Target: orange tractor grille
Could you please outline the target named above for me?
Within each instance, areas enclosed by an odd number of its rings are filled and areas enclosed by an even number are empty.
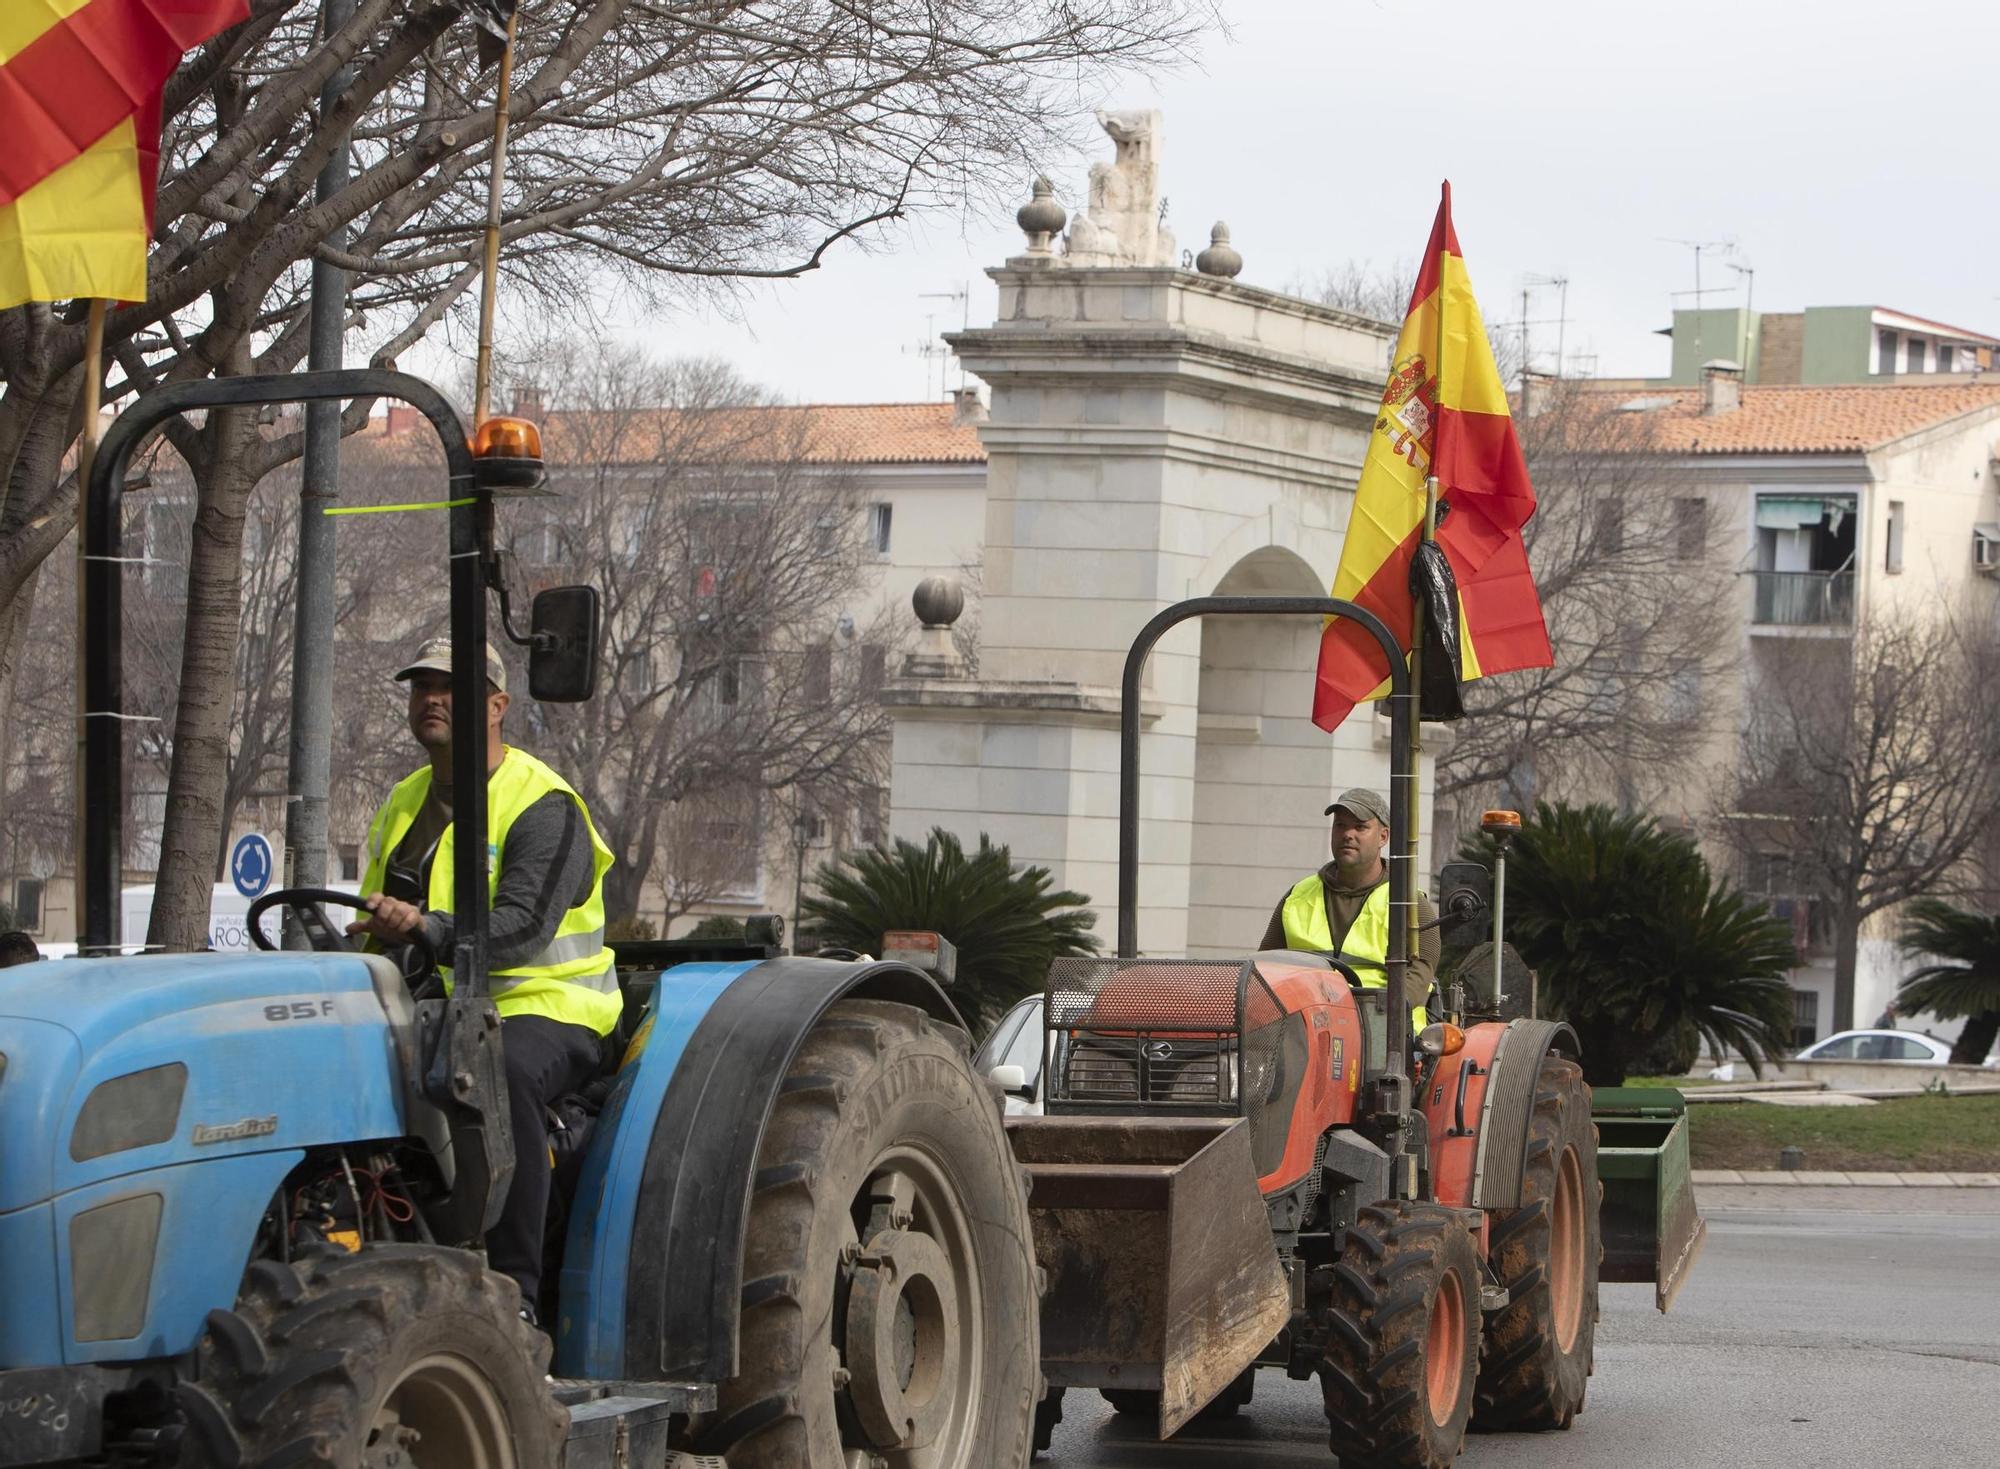
[[[1097,959],[1064,959],[1053,965],[1045,996],[1045,1024],[1051,1050],[1046,1107],[1054,1113],[1153,1111],[1194,1114],[1254,1115],[1269,1091],[1266,1082],[1276,1062],[1284,1011],[1252,963]]]

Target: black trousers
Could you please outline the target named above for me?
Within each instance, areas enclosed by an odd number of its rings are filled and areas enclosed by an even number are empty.
[[[542,1272],[544,1234],[551,1182],[546,1108],[553,1099],[586,1086],[599,1070],[602,1040],[591,1028],[529,1015],[503,1018],[501,1032],[516,1168],[500,1219],[486,1238],[490,1267],[518,1282],[525,1305],[537,1309]]]

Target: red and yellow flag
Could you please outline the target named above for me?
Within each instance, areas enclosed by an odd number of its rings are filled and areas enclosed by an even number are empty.
[[[1395,351],[1394,362],[1362,469],[1332,593],[1372,611],[1387,624],[1407,654],[1414,619],[1409,567],[1423,532],[1428,474],[1438,477],[1440,508],[1436,539],[1451,564],[1460,596],[1463,679],[1552,664],[1553,658],[1521,533],[1536,504],[1501,383],[1452,225],[1448,182]],[[1388,672],[1378,643],[1350,619],[1334,618],[1322,634],[1312,720],[1327,731],[1336,728],[1356,703],[1386,694]]]
[[[141,301],[146,295],[146,259],[157,170],[162,89],[186,50],[248,17],[248,0],[0,0],[0,234],[0,309],[27,301],[93,297]]]

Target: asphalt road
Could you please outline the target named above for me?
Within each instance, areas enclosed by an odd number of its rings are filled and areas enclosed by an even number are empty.
[[[1696,1272],[1667,1317],[1653,1311],[1650,1287],[1605,1286],[1594,1375],[1584,1413],[1568,1433],[1473,1435],[1459,1469],[1691,1469],[1695,1466],[1861,1466],[1866,1469],[2000,1464],[1990,1408],[2000,1384],[2000,1190],[1735,1190],[1727,1209],[1704,1200],[1711,1235]],[[1260,1373],[1255,1402],[1234,1422],[1194,1426],[1164,1445],[1115,1416],[1095,1393],[1069,1392],[1052,1451],[1036,1463],[1056,1469],[1225,1469],[1333,1469],[1317,1386]]]

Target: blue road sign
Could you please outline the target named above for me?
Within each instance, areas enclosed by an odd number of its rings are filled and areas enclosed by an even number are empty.
[[[262,894],[270,884],[275,866],[273,851],[269,842],[262,834],[250,833],[240,838],[233,847],[229,864],[231,876],[237,891],[247,898],[255,898]]]

